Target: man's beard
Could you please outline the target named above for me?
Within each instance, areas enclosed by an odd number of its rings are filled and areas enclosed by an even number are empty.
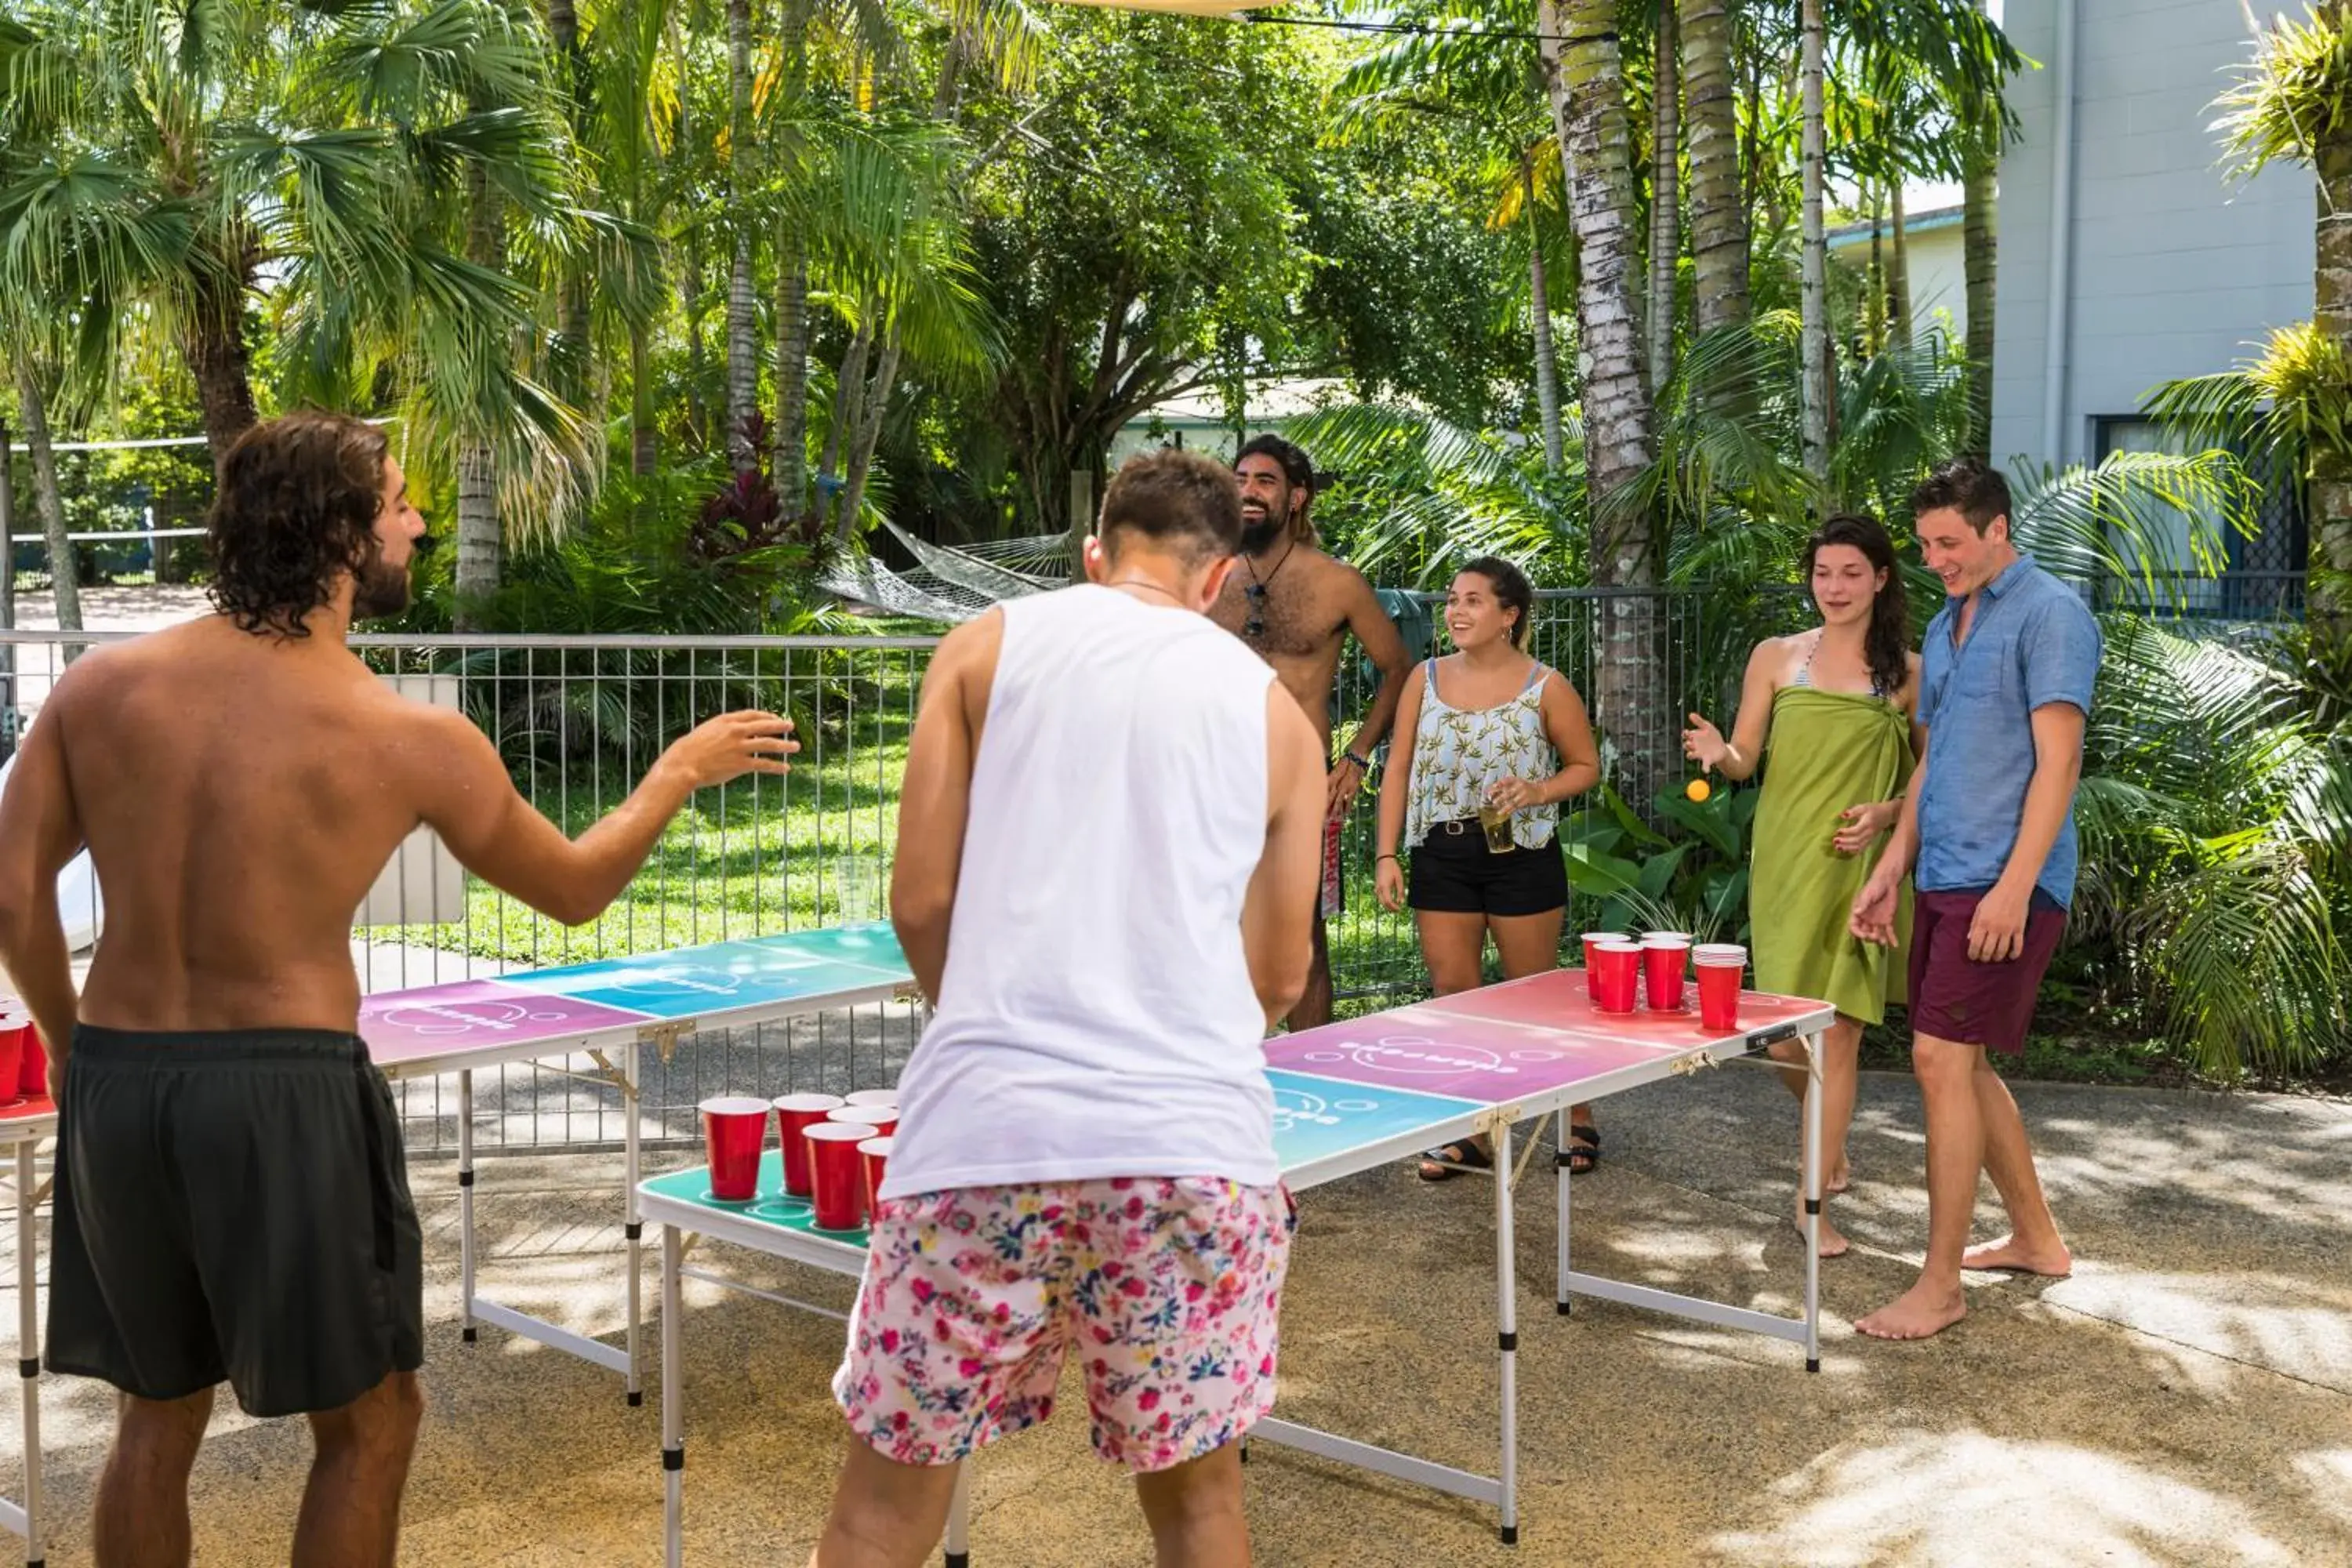
[[[382,560],[380,550],[355,574],[352,617],[354,621],[386,618],[398,616],[406,610],[411,601],[411,584],[407,569],[391,567]]]
[[[1263,554],[1273,546],[1281,532],[1281,522],[1269,515],[1265,521],[1254,523],[1245,521],[1241,535],[1241,548],[1244,553],[1252,555]]]

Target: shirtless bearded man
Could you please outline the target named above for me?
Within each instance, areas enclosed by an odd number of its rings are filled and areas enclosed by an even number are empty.
[[[1324,922],[1340,911],[1328,890],[1337,888],[1338,826],[1351,806],[1370,768],[1371,752],[1387,736],[1411,662],[1402,638],[1361,573],[1319,550],[1309,513],[1314,473],[1304,451],[1279,437],[1263,434],[1243,446],[1234,466],[1243,507],[1242,560],[1209,612],[1214,622],[1239,636],[1267,662],[1314,725],[1327,759],[1331,758],[1333,687],[1346,637],[1350,632],[1381,672],[1381,686],[1347,750],[1328,764],[1324,887],[1313,928],[1313,963],[1307,989],[1286,1020],[1293,1029],[1311,1028],[1330,1021],[1333,991]]]
[[[210,524],[216,614],[88,654],[60,679],[32,728],[0,805],[0,959],[51,1044],[50,1090],[61,1108],[47,1342],[50,1371],[105,1379],[121,1392],[118,1430],[95,1497],[97,1568],[182,1568],[191,1560],[188,1479],[219,1382],[255,1416],[307,1414],[317,1450],[289,1553],[294,1568],[389,1568],[421,1403],[415,1375],[423,1357],[420,1239],[389,1089],[355,1034],[360,992],[348,942],[355,911],[392,852],[422,821],[469,870],[523,902],[569,923],[591,921],[625,887],[670,819],[699,787],[786,767],[788,722],[762,712],[715,718],[673,744],[624,804],[573,841],[520,797],[494,745],[462,714],[399,699],[344,646],[352,620],[400,613],[423,523],[380,430],[343,416],[299,413],[249,429],[224,458]],[[83,990],[77,997],[55,893],[58,870],[87,844],[109,917]]]

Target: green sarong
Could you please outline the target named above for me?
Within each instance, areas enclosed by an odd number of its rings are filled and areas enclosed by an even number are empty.
[[[1881,698],[1789,686],[1775,696],[1767,742],[1768,765],[1754,822],[1750,904],[1755,984],[1762,991],[1826,1001],[1841,1013],[1871,1024],[1882,1021],[1886,1001],[1905,1001],[1912,894],[1906,880],[1898,912],[1899,946],[1892,950],[1862,942],[1850,932],[1851,907],[1887,841],[1884,838],[1860,856],[1843,856],[1832,845],[1844,810],[1855,805],[1896,799],[1911,771],[1910,722],[1898,706]]]

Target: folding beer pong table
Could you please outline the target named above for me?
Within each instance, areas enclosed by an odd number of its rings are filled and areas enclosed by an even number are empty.
[[[889,924],[877,921],[748,939],[369,995],[362,1000],[358,1029],[374,1063],[392,1079],[457,1073],[462,1336],[473,1342],[479,1320],[622,1373],[629,1404],[642,1404],[639,1348],[642,1226],[636,1205],[640,1167],[639,1055],[650,1044],[667,1060],[680,1037],[702,1030],[743,1026],[897,996],[910,990],[912,979]],[[575,1075],[615,1086],[622,1096],[625,1147],[624,1225],[628,1248],[626,1341],[620,1350],[478,1295],[472,1076],[477,1069],[574,1056],[587,1055],[595,1070]]]
[[[43,1562],[42,1470],[39,1435],[40,1322],[37,1298],[38,1251],[35,1237],[36,1209],[43,1194],[36,1181],[37,1145],[57,1131],[58,1118],[55,1105],[44,1095],[0,1110],[0,1146],[12,1151],[16,1226],[16,1253],[19,1357],[25,1462],[25,1500],[22,1504],[0,1498],[0,1525],[25,1539],[26,1563],[36,1568]]]
[[[1588,1000],[1582,970],[1561,970],[1267,1040],[1265,1047],[1275,1100],[1275,1139],[1286,1183],[1297,1192],[1479,1132],[1493,1142],[1499,1425],[1499,1472],[1486,1477],[1281,1420],[1265,1419],[1250,1438],[1296,1447],[1496,1507],[1502,1541],[1517,1541],[1516,1323],[1512,1193],[1514,1127],[1633,1087],[1758,1053],[1780,1039],[1804,1038],[1811,1090],[1806,1098],[1803,1168],[1807,1226],[1803,1315],[1794,1320],[1571,1270],[1567,1161],[1556,1159],[1559,1312],[1568,1313],[1571,1294],[1595,1297],[1801,1342],[1808,1371],[1818,1371],[1818,1237],[1821,1162],[1818,1037],[1834,1016],[1824,1003],[1743,992],[1738,1029],[1721,1034],[1700,1027],[1695,1011],[1601,1015]],[[677,1568],[682,1555],[683,1407],[680,1293],[686,1237],[694,1234],[843,1275],[859,1275],[866,1260],[866,1233],[817,1231],[806,1203],[782,1195],[777,1153],[765,1156],[757,1198],[737,1205],[710,1197],[707,1168],[694,1167],[641,1184],[641,1213],[662,1228],[662,1388],[667,1563]],[[950,1568],[966,1561],[961,1478],[946,1544]],[[692,1276],[818,1312],[825,1311],[698,1269]]]

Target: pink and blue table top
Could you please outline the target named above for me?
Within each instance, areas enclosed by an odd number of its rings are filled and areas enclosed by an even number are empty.
[[[687,1020],[713,1024],[806,1010],[891,991],[913,979],[888,923],[879,921],[744,940],[369,995],[362,1000],[358,1030],[381,1068],[407,1068],[452,1057],[524,1056],[535,1046],[568,1050],[599,1037],[625,1037],[651,1025]]]
[[[1297,1188],[1336,1178],[1471,1131],[1499,1105],[1517,1104],[1538,1112],[1663,1075],[1687,1058],[1746,1055],[1759,1036],[1818,1030],[1833,1016],[1824,1003],[1743,992],[1737,1030],[1724,1032],[1701,1027],[1695,1005],[1675,1013],[1601,1014],[1589,1001],[1582,970],[1562,970],[1269,1039],[1265,1046],[1275,1104],[1274,1140],[1286,1179]],[[815,1229],[805,1202],[783,1195],[777,1154],[769,1152],[755,1200],[730,1205],[709,1197],[707,1171],[699,1166],[642,1183],[655,1221],[690,1226],[691,1215],[662,1210],[675,1205],[812,1238],[816,1247],[791,1246],[793,1254],[840,1268],[864,1245],[865,1232],[833,1233]]]
[[[1741,994],[1738,1030],[1706,1030],[1698,1021],[1695,987],[1686,987],[1688,1006],[1666,1013],[1603,1014],[1590,1001],[1582,969],[1563,969],[1271,1038],[1265,1045],[1269,1067],[1362,1085],[1410,1089],[1493,1104],[1558,1100],[1560,1093],[1703,1052],[1717,1056],[1743,1054],[1756,1034],[1820,1028],[1832,1015],[1822,1003],[1750,992]]]

